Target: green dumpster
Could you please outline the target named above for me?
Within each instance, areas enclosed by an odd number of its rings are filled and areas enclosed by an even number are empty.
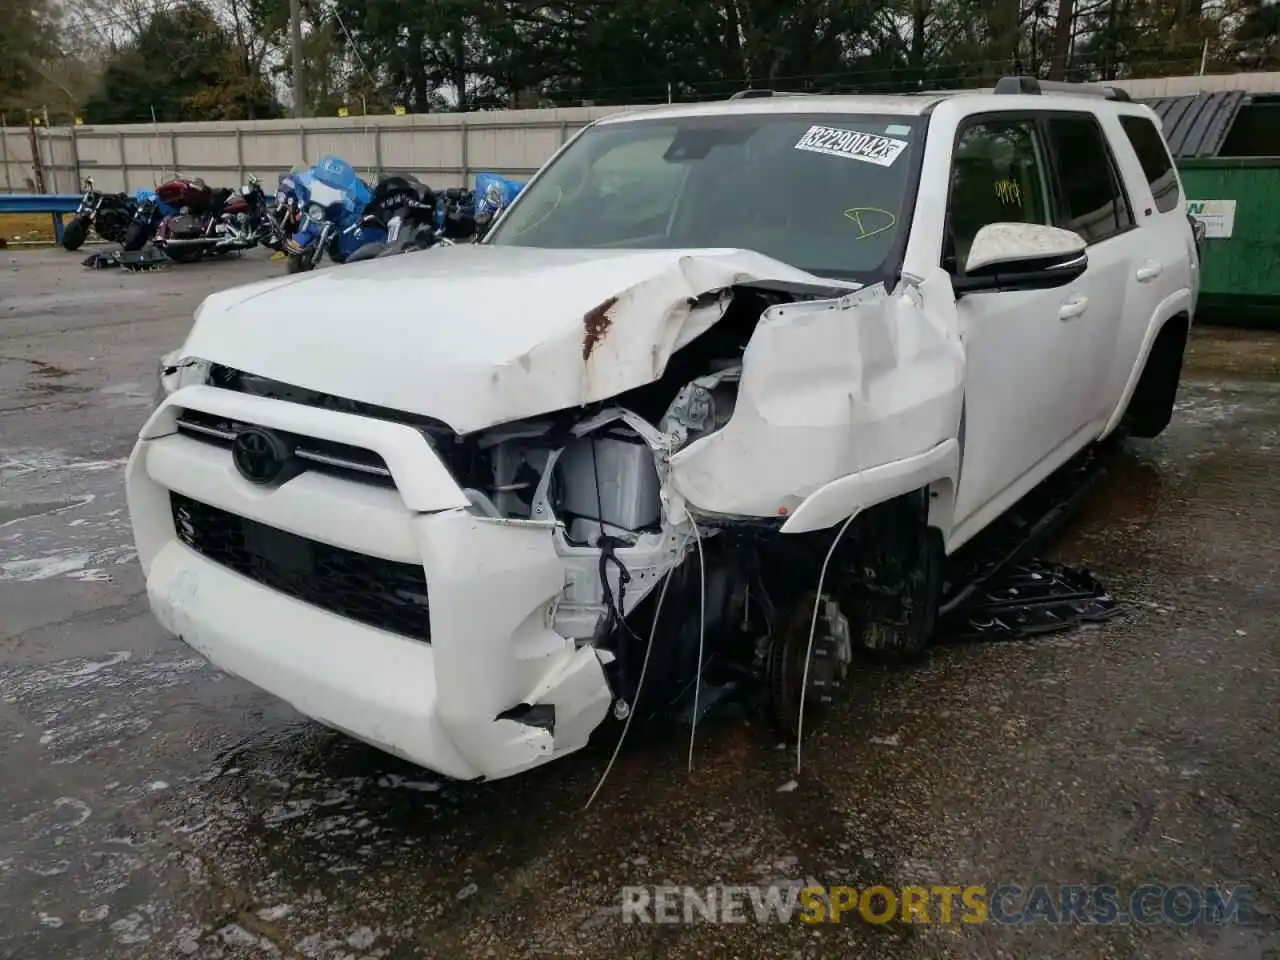
[[[1197,321],[1255,326],[1280,326],[1280,96],[1232,90],[1146,101],[1159,116],[1183,184],[1189,214],[1202,221],[1207,229]]]
[[[1206,223],[1208,235],[1202,261],[1201,290],[1197,318],[1209,322],[1280,326],[1280,158],[1222,158],[1178,160],[1189,213]]]

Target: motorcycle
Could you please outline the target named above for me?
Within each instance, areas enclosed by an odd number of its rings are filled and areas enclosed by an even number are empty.
[[[386,242],[366,244],[348,258],[347,263],[396,255],[440,245],[451,245],[461,242],[478,242],[524,187],[524,183],[492,173],[482,173],[477,176],[476,190],[452,188],[436,194],[412,177],[392,177],[384,179],[375,189],[374,207],[381,205],[387,224]]]
[[[350,165],[337,156],[327,155],[311,169],[293,177],[293,190],[301,213],[296,231],[284,245],[288,256],[287,272],[292,273],[313,270],[326,254],[336,263],[343,263],[359,248],[370,242],[383,242],[386,237],[386,222],[370,210],[373,192]]]
[[[263,243],[271,249],[282,252],[286,250],[286,241],[298,231],[301,214],[294,180],[300,174],[297,171],[280,175],[273,203],[268,209],[266,214],[269,224],[269,234]]]
[[[179,208],[162,198],[158,190],[138,189],[134,194],[135,208],[133,218],[126,231],[122,245],[123,251],[132,252],[141,250],[154,235],[161,222],[168,217],[179,213]]]
[[[251,175],[238,190],[223,188],[210,189],[202,180],[178,180],[159,186],[158,191],[163,199],[180,208],[180,212],[162,219],[153,239],[153,245],[173,261],[180,263],[194,262],[204,257],[249,249],[268,239],[272,230],[267,214],[268,204],[259,179]]]
[[[63,226],[62,245],[68,251],[76,251],[83,245],[91,228],[104,240],[115,243],[122,243],[135,213],[136,201],[126,193],[104,194],[95,190],[93,177],[86,177],[83,185],[84,193],[73,220]]]
[[[477,179],[473,218],[476,226],[476,241],[482,240],[492,225],[500,215],[516,198],[524,188],[526,183],[503,177],[494,173],[479,173]]]
[[[466,188],[449,188],[444,191],[438,204],[436,218],[436,230],[440,240],[455,243],[469,241],[475,238],[477,230],[475,217],[476,207],[476,192]]]
[[[345,262],[350,263],[427,248],[438,242],[436,226],[437,194],[412,176],[388,176],[379,181],[374,189],[372,198],[362,218],[372,230],[378,222],[385,222],[386,240],[366,243],[349,256]]]

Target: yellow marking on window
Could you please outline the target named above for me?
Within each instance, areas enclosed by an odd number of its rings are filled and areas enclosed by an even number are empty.
[[[897,219],[896,215],[890,211],[879,208],[867,207],[855,207],[844,210],[844,216],[855,224],[859,231],[857,239],[864,240],[890,230],[896,225]],[[877,223],[881,219],[884,223]]]
[[[1020,186],[1017,182],[1007,179],[1002,179],[995,182],[994,187],[996,196],[1003,204],[1022,207],[1022,200]]]

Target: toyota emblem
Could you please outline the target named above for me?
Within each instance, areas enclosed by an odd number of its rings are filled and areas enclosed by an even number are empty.
[[[284,440],[274,433],[257,427],[251,427],[237,434],[232,446],[233,461],[240,474],[251,483],[262,485],[268,484],[277,479],[284,470],[292,454]]]

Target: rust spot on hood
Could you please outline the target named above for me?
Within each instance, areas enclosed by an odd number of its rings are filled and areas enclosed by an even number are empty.
[[[587,312],[584,317],[583,362],[588,361],[596,347],[606,334],[612,323],[612,319],[609,315],[609,310],[617,303],[618,297],[611,297]]]

